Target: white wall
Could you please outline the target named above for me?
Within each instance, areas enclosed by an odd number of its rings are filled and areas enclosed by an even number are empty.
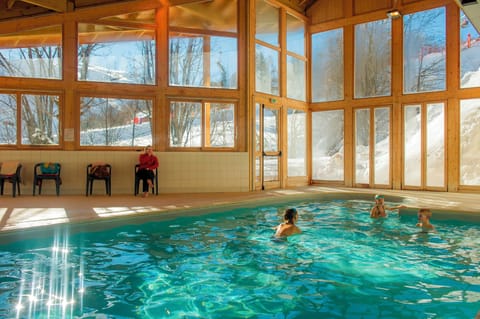
[[[209,153],[205,152],[167,152],[163,153],[155,153],[159,159],[159,193],[223,192],[245,192],[249,191],[248,153],[228,152]],[[134,188],[134,166],[137,162],[140,153],[132,151],[94,151],[17,151],[1,150],[0,155],[0,162],[11,160],[19,161],[23,164],[22,175],[21,194],[32,196],[33,184],[33,169],[36,162],[60,162],[62,166],[61,175],[62,179],[61,194],[80,195],[85,195],[86,167],[89,163],[101,161],[106,162],[112,165],[112,195],[133,195]],[[55,195],[54,181],[45,181],[42,188],[42,194]],[[94,181],[94,194],[105,194],[105,189],[103,181]],[[11,194],[11,184],[5,184],[5,194]]]

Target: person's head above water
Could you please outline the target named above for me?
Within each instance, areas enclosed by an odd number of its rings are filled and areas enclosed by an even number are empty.
[[[298,215],[298,213],[296,209],[294,208],[289,208],[285,210],[284,215],[284,220],[291,223],[295,221],[293,220],[296,219]]]

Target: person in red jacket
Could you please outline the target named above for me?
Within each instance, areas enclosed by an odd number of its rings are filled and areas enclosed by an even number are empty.
[[[147,197],[149,192],[149,188],[153,187],[154,171],[159,165],[158,159],[153,153],[153,148],[149,145],[146,146],[144,151],[139,157],[139,168],[137,172],[137,175],[140,180],[142,180],[143,193],[143,197]]]

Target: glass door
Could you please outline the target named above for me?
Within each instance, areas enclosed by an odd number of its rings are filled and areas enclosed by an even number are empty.
[[[445,190],[446,186],[445,165],[445,110],[444,103],[426,103],[428,104],[408,105],[404,106],[403,118],[404,126],[403,156],[404,166],[403,184],[405,189],[412,189]]]
[[[391,183],[390,173],[391,161],[390,150],[391,146],[390,139],[391,139],[390,132],[390,107],[370,107],[355,110],[355,182],[356,186],[378,187],[383,188],[390,187]]]
[[[282,153],[280,149],[280,107],[276,107],[259,103],[256,103],[256,125],[255,160],[255,190],[280,188],[280,169],[281,165],[280,158]]]

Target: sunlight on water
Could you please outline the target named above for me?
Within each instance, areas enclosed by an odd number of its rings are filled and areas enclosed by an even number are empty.
[[[18,301],[16,305],[16,318],[38,318],[39,314],[43,314],[48,318],[72,318],[74,307],[76,303],[82,303],[82,298],[84,291],[82,272],[77,270],[76,267],[83,268],[82,264],[76,264],[70,260],[70,250],[68,240],[68,233],[56,233],[53,244],[50,248],[31,250],[30,262],[26,263],[22,271],[21,285],[19,291]]]
[[[425,234],[415,227],[416,216],[391,213],[387,219],[373,220],[369,218],[370,202],[359,200],[335,200],[327,202],[303,202],[291,203],[300,213],[298,225],[304,232],[300,235],[279,239],[273,238],[274,228],[280,221],[282,212],[286,205],[240,209],[209,215],[184,217],[160,222],[152,220],[144,224],[117,226],[97,232],[76,232],[58,229],[49,237],[46,229],[40,238],[3,245],[0,252],[3,264],[0,268],[0,317],[5,318],[197,318],[383,318],[399,319],[424,318],[474,318],[480,301],[480,230],[477,221],[456,221],[449,217],[431,218],[438,231]]]

